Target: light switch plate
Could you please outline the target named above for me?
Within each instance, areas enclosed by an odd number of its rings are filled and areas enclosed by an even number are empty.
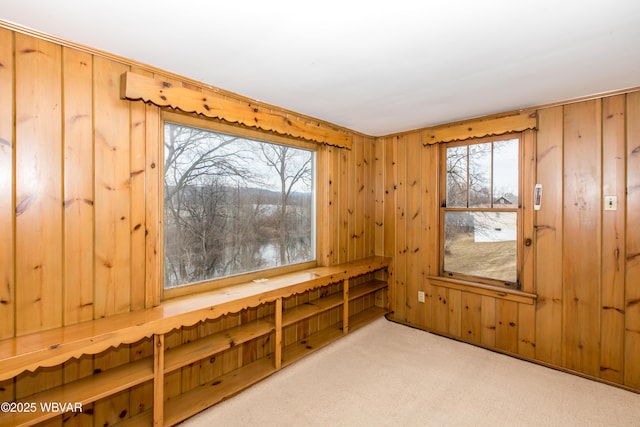
[[[617,210],[617,196],[605,196],[604,199],[604,210],[608,210],[613,211]]]

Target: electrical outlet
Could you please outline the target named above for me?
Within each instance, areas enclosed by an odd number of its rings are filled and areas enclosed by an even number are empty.
[[[617,196],[605,196],[604,199],[604,210],[609,210],[613,211],[617,210]]]
[[[418,291],[418,302],[425,302],[425,295],[424,291]]]

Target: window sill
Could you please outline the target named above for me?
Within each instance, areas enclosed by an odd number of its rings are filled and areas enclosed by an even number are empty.
[[[489,285],[473,282],[436,276],[428,276],[429,282],[434,285],[473,293],[481,295],[488,296],[520,303],[532,305],[537,298],[537,295],[517,290],[507,289],[499,289]]]

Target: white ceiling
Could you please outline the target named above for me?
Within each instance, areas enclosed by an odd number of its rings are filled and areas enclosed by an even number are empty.
[[[4,0],[0,9],[0,20],[8,21],[71,41],[141,62],[261,101],[375,136],[622,89],[640,86],[640,0],[421,0],[324,0],[320,2],[285,0],[185,0],[179,1],[157,0]]]

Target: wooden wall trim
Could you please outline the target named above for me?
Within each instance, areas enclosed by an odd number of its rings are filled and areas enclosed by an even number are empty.
[[[121,98],[131,100],[140,100],[151,103],[160,107],[170,107],[184,112],[200,114],[207,117],[221,119],[228,122],[241,124],[246,126],[343,148],[351,148],[351,135],[330,129],[321,127],[314,123],[308,123],[271,110],[253,102],[237,102],[213,93],[204,93],[197,90],[175,85],[169,82],[144,76],[133,72],[124,72],[121,77]]]
[[[428,276],[427,279],[432,284],[450,289],[454,289],[495,298],[508,300],[524,304],[532,305],[537,298],[537,294],[511,289],[497,289],[493,286],[456,279],[447,278],[438,276]]]
[[[500,135],[513,132],[521,132],[528,130],[536,129],[537,121],[537,113],[532,113],[520,114],[498,118],[475,120],[453,125],[440,126],[431,128],[425,130],[423,136],[423,144],[425,145],[463,140],[471,138],[475,138]]]

